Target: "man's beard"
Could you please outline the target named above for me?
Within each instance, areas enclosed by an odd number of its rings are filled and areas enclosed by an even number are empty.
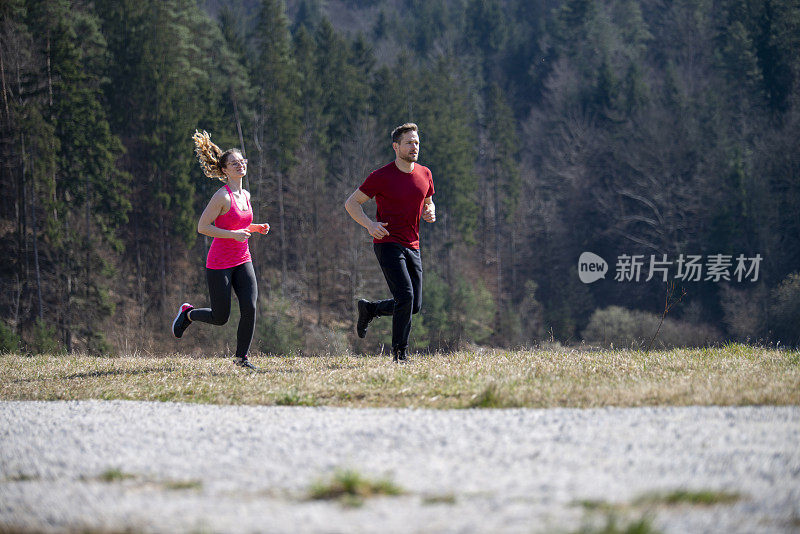
[[[417,155],[404,155],[406,156],[401,156],[401,159],[409,163],[413,163],[417,161]]]

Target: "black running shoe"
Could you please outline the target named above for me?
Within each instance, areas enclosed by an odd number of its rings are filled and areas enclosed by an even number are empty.
[[[393,361],[399,363],[407,363],[407,358],[406,349],[393,349]]]
[[[363,338],[366,336],[366,332],[369,324],[374,317],[373,313],[370,311],[371,303],[365,299],[361,299],[357,302],[358,316],[356,329],[358,337]]]
[[[247,357],[234,357],[234,364],[237,366],[253,370],[257,369],[249,360]]]
[[[172,325],[172,332],[176,338],[181,338],[186,329],[192,321],[188,317],[188,312],[194,308],[190,303],[183,303],[180,307]]]

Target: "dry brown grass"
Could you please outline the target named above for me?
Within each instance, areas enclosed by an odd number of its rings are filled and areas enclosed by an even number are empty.
[[[263,371],[251,372],[233,366],[230,360],[215,358],[192,358],[179,355],[160,357],[96,357],[80,355],[38,356],[0,355],[0,400],[120,399],[228,404],[308,405],[367,407],[463,408],[648,406],[658,405],[800,405],[800,353],[731,344],[721,348],[649,352],[626,350],[589,351],[574,349],[557,349],[522,351],[484,350],[428,355],[412,355],[410,364],[397,366],[384,356],[277,357],[259,356],[251,358]]]

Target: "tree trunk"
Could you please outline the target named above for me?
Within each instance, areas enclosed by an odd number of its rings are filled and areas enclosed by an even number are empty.
[[[516,225],[512,224],[510,230],[509,257],[510,275],[511,283],[511,287],[513,291],[518,288],[518,270],[516,264],[516,242],[517,240]]]
[[[8,92],[5,74],[5,68],[3,60],[2,54],[0,54],[0,83],[2,86],[2,91],[4,107],[6,115],[6,120],[10,127],[11,124],[10,109],[8,101]]]
[[[38,318],[43,322],[43,304],[41,288],[41,277],[39,261],[38,242],[38,229],[36,209],[35,171],[34,161],[31,161],[31,216],[33,247],[35,276],[37,292],[38,314]]]
[[[349,224],[349,238],[348,242],[350,262],[350,289],[351,287],[349,305],[355,301],[361,282],[361,269],[359,240],[361,227],[356,224]]]
[[[17,274],[15,274],[15,294],[13,298],[13,309],[12,324],[15,332],[19,333],[19,325],[20,307],[22,298],[22,294],[23,286],[22,282]]]
[[[135,247],[136,253],[135,258],[137,291],[135,296],[139,306],[139,328],[143,328],[145,323],[145,318],[148,314],[145,298],[145,290],[144,283],[147,276],[143,272],[141,254],[141,244],[139,234],[138,225],[134,225],[137,228],[135,236]]]
[[[160,255],[159,259],[160,283],[161,288],[160,295],[160,300],[159,307],[162,315],[166,313],[167,290],[166,257],[166,239],[159,239],[159,249]],[[165,230],[163,226],[163,221],[159,221],[159,232],[161,236],[165,235]]]
[[[502,228],[502,218],[500,212],[500,195],[499,180],[497,174],[495,174],[494,187],[494,232],[495,250],[494,252],[496,264],[495,270],[497,289],[497,310],[495,324],[495,332],[497,332],[504,307],[503,281],[502,272],[502,257],[501,250]]]
[[[18,275],[22,283],[24,293],[28,285],[30,268],[29,263],[29,255],[27,235],[27,216],[28,210],[27,189],[27,185],[25,181],[25,176],[27,172],[27,161],[25,140],[24,135],[21,135],[21,171],[18,175],[18,198],[17,215],[18,237]]]
[[[279,215],[279,234],[280,242],[281,264],[281,292],[282,296],[287,283],[288,275],[288,255],[286,242],[285,219],[284,203],[283,184],[283,175],[281,171],[276,171]]]
[[[444,275],[446,284],[452,288],[453,281],[451,265],[452,267],[452,258],[453,244],[451,240],[449,218],[446,212],[442,218],[443,231],[445,247],[444,263],[445,263]]]
[[[65,276],[66,280],[64,292],[64,306],[62,325],[62,331],[63,339],[67,352],[71,353],[73,349],[72,343],[71,322],[71,299],[73,280],[70,270],[71,266],[69,260],[65,258],[66,267],[67,271]],[[65,252],[65,256],[70,253]]]
[[[321,270],[319,234],[318,197],[318,183],[317,174],[313,168],[311,169],[312,179],[312,229],[314,238],[313,242],[314,246],[314,255],[317,301],[317,324],[321,326],[322,318],[322,275]]]
[[[243,138],[243,132],[240,119],[238,108],[238,101],[236,97],[235,92],[231,89],[231,99],[239,138],[242,154],[242,155],[246,160],[246,153],[245,146]]]
[[[49,105],[52,112],[53,102],[53,88],[52,84],[51,61],[50,38],[47,34],[46,41],[46,66],[48,81]]]
[[[243,158],[247,158],[243,137],[243,132],[238,110],[238,101],[234,92],[231,88],[231,100],[234,112],[234,115],[237,128],[242,155]],[[258,222],[258,214],[256,210],[257,203],[251,202],[251,209],[253,210],[254,222]],[[248,184],[251,190],[251,194],[255,193],[252,189],[252,185]]]

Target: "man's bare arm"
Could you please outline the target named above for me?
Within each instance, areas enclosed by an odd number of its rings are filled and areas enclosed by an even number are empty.
[[[385,227],[387,223],[372,221],[363,210],[362,204],[371,199],[359,189],[356,189],[345,202],[345,208],[351,217],[368,231],[371,236],[376,239],[380,239],[390,235]]]

